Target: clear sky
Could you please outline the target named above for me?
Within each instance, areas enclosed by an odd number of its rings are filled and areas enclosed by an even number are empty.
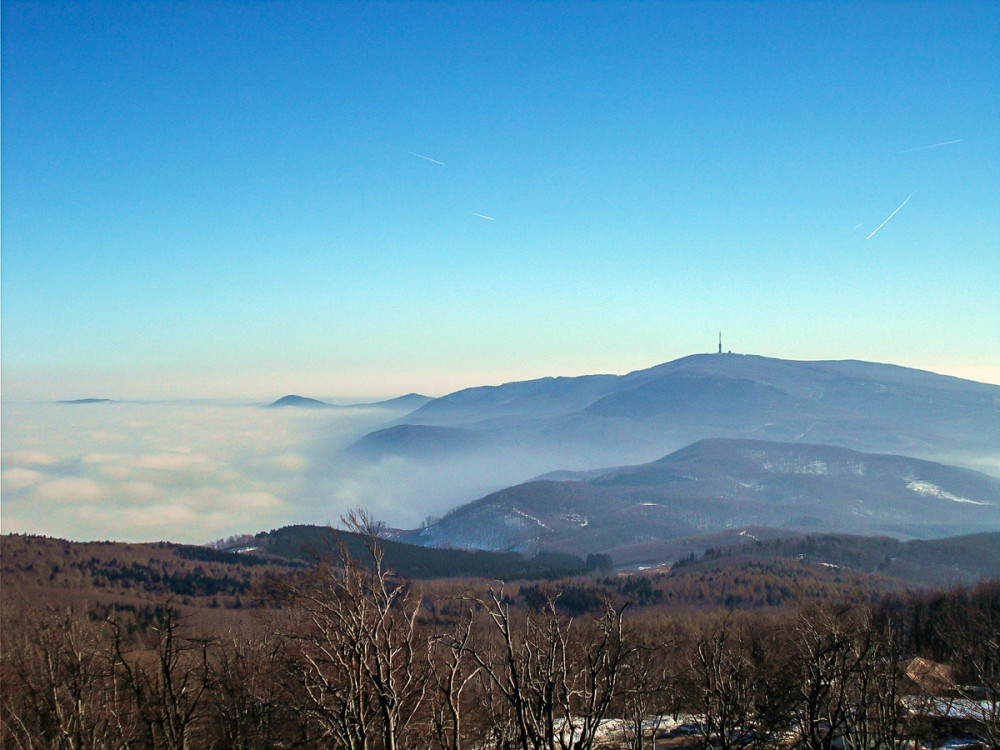
[[[4,0],[2,16],[2,344],[4,399],[329,396],[438,395],[462,387],[544,375],[624,372],[714,348],[720,328],[726,349],[792,359],[860,359],[903,364],[1000,384],[1000,3],[987,2],[548,2],[542,3],[72,2]]]

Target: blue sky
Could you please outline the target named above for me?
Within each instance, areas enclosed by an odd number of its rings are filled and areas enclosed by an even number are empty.
[[[98,3],[5,1],[2,10],[2,344],[4,399],[321,396],[389,396],[413,390],[436,396],[465,386],[547,375],[629,371],[714,347],[721,328],[727,349],[793,359],[859,359],[892,362],[1000,384],[1000,8],[995,2],[413,3]]]

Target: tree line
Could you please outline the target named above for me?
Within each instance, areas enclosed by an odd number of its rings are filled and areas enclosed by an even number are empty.
[[[0,679],[0,746],[7,748],[343,748],[365,750],[508,748],[522,750],[581,750],[598,747],[647,748],[673,717],[689,716],[688,740],[703,748],[760,750],[793,744],[811,750],[828,750],[845,741],[855,748],[900,749],[915,739],[938,741],[950,731],[939,708],[943,699],[978,711],[967,728],[1000,748],[997,704],[1000,699],[1000,584],[889,597],[872,604],[801,603],[774,612],[717,612],[672,616],[669,604],[639,609],[603,600],[574,617],[560,607],[560,595],[571,586],[533,584],[527,601],[516,601],[501,582],[468,583],[444,599],[430,600],[417,582],[394,575],[385,564],[377,525],[363,514],[351,514],[347,525],[366,543],[361,554],[343,549],[309,570],[272,578],[262,606],[233,631],[209,630],[171,604],[144,610],[111,610],[100,614],[21,607],[4,613]],[[915,656],[949,667],[942,684],[931,687],[908,678],[907,667]]]

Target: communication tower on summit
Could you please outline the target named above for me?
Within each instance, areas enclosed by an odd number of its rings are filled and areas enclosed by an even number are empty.
[[[722,336],[721,329],[719,333],[718,354],[722,354]]]

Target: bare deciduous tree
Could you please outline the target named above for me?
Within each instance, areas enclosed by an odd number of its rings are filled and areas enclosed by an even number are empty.
[[[399,747],[408,725],[423,701],[427,684],[425,649],[417,630],[417,618],[421,610],[420,597],[406,583],[395,578],[385,565],[379,526],[363,512],[353,511],[344,520],[346,526],[365,546],[364,560],[353,559],[344,540],[340,544],[339,559],[318,564],[309,581],[288,589],[289,597],[303,615],[305,628],[294,636],[299,645],[299,673],[307,702],[304,711],[321,727],[323,734],[344,747],[360,750],[375,747],[394,750]]]
[[[0,717],[0,746],[24,748],[47,747],[67,749],[117,746],[127,743],[134,733],[132,717],[115,684],[108,655],[101,647],[108,630],[101,624],[92,624],[75,609],[62,612],[29,608],[18,613],[4,612],[3,665],[0,692],[3,696]]]
[[[855,623],[851,633],[851,661],[854,667],[850,676],[848,713],[843,734],[853,747],[877,750],[892,750],[903,746],[904,741],[900,731],[902,722],[902,697],[900,693],[901,659],[899,650],[894,640],[894,629],[891,621],[877,623],[868,607],[855,612]]]
[[[852,684],[861,656],[855,648],[855,628],[852,618],[852,609],[848,606],[831,607],[820,605],[810,605],[796,613],[793,640],[800,669],[798,677],[799,695],[797,715],[797,726],[802,744],[809,750],[830,750],[836,739],[844,734],[851,718],[852,702]]]
[[[148,742],[152,747],[170,750],[184,750],[198,746],[197,728],[206,713],[206,692],[210,685],[208,654],[210,639],[183,635],[180,614],[170,603],[159,610],[148,629],[149,642],[131,647],[122,623],[112,617],[108,622],[112,630],[111,659],[116,677],[134,704],[137,722],[145,728]]]
[[[489,601],[478,600],[479,605],[488,611],[498,642],[492,647],[472,652],[472,657],[483,673],[486,691],[496,690],[502,701],[490,704],[496,718],[506,718],[507,726],[495,728],[495,739],[526,750],[582,750],[593,747],[600,725],[611,704],[624,662],[632,649],[624,637],[622,611],[606,605],[603,614],[585,627],[574,629],[574,621],[559,614],[556,604],[557,592],[550,592],[540,613],[528,613],[522,620],[514,619],[501,589],[491,591]]]
[[[467,733],[463,720],[468,711],[463,711],[463,698],[470,687],[475,685],[475,681],[480,671],[470,656],[473,648],[474,619],[472,611],[458,621],[450,632],[432,636],[428,657],[431,661],[429,672],[433,689],[429,720],[433,737],[439,747],[443,750],[461,750]]]
[[[287,691],[288,655],[285,641],[274,634],[269,622],[255,629],[245,628],[217,641],[212,666],[212,702],[216,720],[216,732],[223,746],[248,750],[262,750],[306,739],[302,731],[292,731],[297,722],[288,721],[294,713],[293,698]]]
[[[950,645],[952,661],[959,669],[960,679],[949,684],[950,692],[956,699],[949,708],[975,725],[989,747],[1000,747],[1000,584],[991,582],[980,584],[957,609],[937,623],[935,628],[942,641]]]
[[[714,747],[727,750],[744,745],[744,736],[753,726],[755,692],[753,666],[740,632],[726,620],[710,624],[695,641],[692,667],[700,690],[700,698],[704,725],[701,737],[702,746],[708,750]]]
[[[676,717],[680,709],[680,693],[678,679],[680,656],[678,652],[679,638],[675,632],[636,632],[634,657],[624,664],[619,686],[621,723],[624,739],[630,750],[643,750],[645,737],[650,736],[649,748],[655,747],[655,737],[665,717],[669,715]]]

